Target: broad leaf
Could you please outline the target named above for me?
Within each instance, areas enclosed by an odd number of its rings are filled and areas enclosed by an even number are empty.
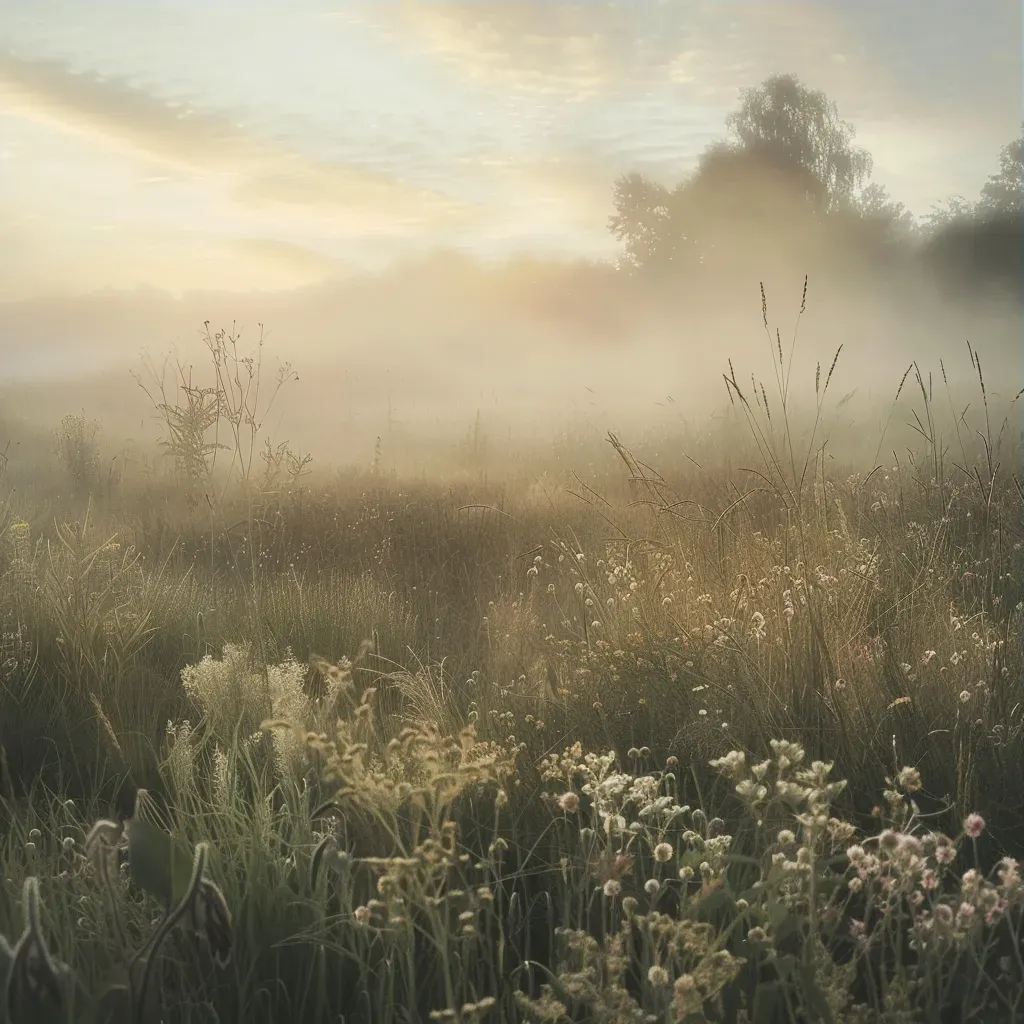
[[[129,869],[132,880],[144,890],[160,900],[169,908],[178,904],[187,894],[191,880],[193,865],[193,857],[187,846],[153,824],[135,817],[128,824],[128,847]]]

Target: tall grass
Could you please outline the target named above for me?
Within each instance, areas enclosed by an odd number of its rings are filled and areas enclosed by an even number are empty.
[[[258,435],[245,435],[245,472],[204,504],[194,498],[214,473],[192,460],[189,491],[125,473],[116,486],[41,513],[15,492],[4,507],[0,599],[0,743],[3,749],[0,929],[10,938],[7,1019],[103,1019],[359,1021],[478,1020],[618,1021],[1015,1020],[1024,990],[1018,857],[1024,850],[1021,588],[1024,511],[1014,404],[991,395],[977,351],[968,349],[977,408],[963,410],[941,365],[935,379],[914,365],[897,385],[886,431],[906,423],[900,447],[883,434],[874,461],[841,467],[831,454],[841,353],[818,367],[809,417],[796,410],[792,347],[763,321],[775,374],[766,382],[725,375],[730,411],[717,433],[637,445],[615,435],[583,461],[606,469],[541,488],[527,479],[412,484],[378,473],[265,488],[252,483]],[[214,457],[201,432],[189,437],[202,458]],[[243,428],[246,397],[230,406]]]

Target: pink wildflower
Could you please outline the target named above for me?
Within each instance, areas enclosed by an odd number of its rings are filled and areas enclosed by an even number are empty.
[[[977,839],[985,829],[986,822],[980,814],[973,813],[968,815],[964,822],[964,828],[967,836],[973,839]]]

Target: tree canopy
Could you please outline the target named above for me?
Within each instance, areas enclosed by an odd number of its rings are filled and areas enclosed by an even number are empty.
[[[776,75],[768,78],[760,86],[742,91],[740,108],[727,118],[726,123],[740,147],[749,152],[762,153],[776,166],[788,168],[805,182],[808,199],[821,211],[830,212],[850,203],[871,172],[872,162],[868,152],[853,145],[855,127],[840,118],[836,105],[821,91],[807,89],[794,75]]]
[[[999,160],[999,171],[990,177],[982,189],[978,209],[983,215],[1004,215],[1021,213],[1024,202],[1024,124],[1022,124],[1022,135],[1002,149]]]
[[[794,75],[775,75],[741,93],[739,107],[726,118],[727,136],[703,152],[693,173],[673,186],[656,182],[637,172],[621,176],[613,185],[614,210],[608,227],[623,244],[622,265],[632,271],[679,280],[697,269],[727,264],[731,270],[764,258],[764,238],[782,239],[801,260],[814,252],[833,252],[845,242],[868,261],[904,259],[917,245],[928,263],[952,269],[969,283],[975,270],[988,280],[1014,280],[1019,273],[1024,209],[1024,133],[1001,150],[998,170],[987,180],[976,203],[958,196],[936,206],[920,221],[879,183],[871,181],[872,158],[855,144],[855,128],[841,118],[836,105],[823,92],[807,88]],[[812,239],[818,231],[819,248],[798,250],[802,239]]]
[[[839,117],[836,106],[821,92],[807,89],[793,75],[777,75],[766,80],[760,87],[744,90],[739,107],[726,121],[730,137],[708,148],[693,175],[671,189],[636,172],[621,176],[613,186],[614,213],[609,228],[624,245],[623,261],[627,267],[658,273],[705,261],[714,244],[715,217],[764,217],[782,204],[792,215],[796,199],[807,215],[822,215],[850,206],[857,190],[870,174],[871,160],[866,152],[853,146],[854,128]]]

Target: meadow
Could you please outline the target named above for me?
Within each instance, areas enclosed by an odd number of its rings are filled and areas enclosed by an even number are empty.
[[[812,379],[792,379],[779,335],[768,334],[775,374],[755,383],[724,365],[723,416],[704,432],[563,440],[543,454],[490,464],[477,426],[451,472],[428,478],[390,472],[381,452],[370,466],[326,475],[286,446],[264,446],[260,409],[289,374],[258,386],[259,368],[222,333],[210,338],[214,372],[204,387],[171,377],[153,399],[165,426],[162,468],[114,468],[85,414],[68,414],[43,458],[9,455],[0,510],[0,691],[3,1016],[7,1021],[364,1022],[1004,1021],[1024,1017],[1020,857],[1024,855],[1024,714],[1021,635],[1024,520],[1018,402],[987,383],[981,357],[969,345],[954,388],[947,367],[914,366],[893,382],[885,433],[868,441],[831,434],[842,362],[823,361]]]

